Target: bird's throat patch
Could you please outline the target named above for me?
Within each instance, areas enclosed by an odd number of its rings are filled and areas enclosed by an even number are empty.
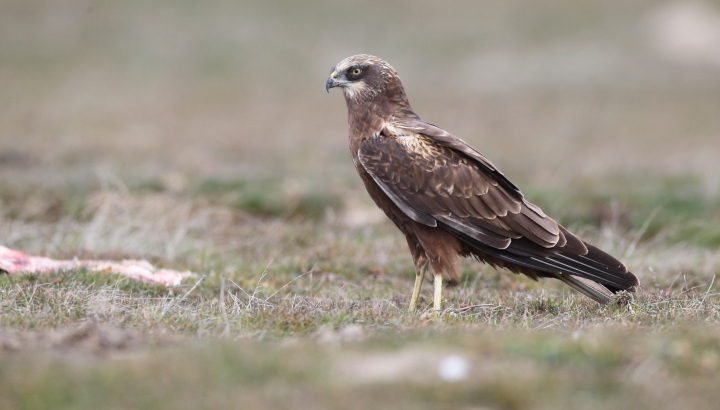
[[[368,98],[372,92],[364,82],[360,81],[361,82],[352,82],[348,83],[343,86],[343,90],[346,98],[354,100],[364,99]]]

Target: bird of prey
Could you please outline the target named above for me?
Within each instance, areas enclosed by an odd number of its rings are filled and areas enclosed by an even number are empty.
[[[605,303],[616,293],[625,290],[633,292],[639,284],[637,277],[615,258],[582,240],[549,217],[538,207],[526,200],[518,188],[510,181],[481,153],[461,139],[421,119],[411,107],[396,71],[385,61],[370,55],[354,55],[343,60],[333,67],[325,89],[342,88],[348,109],[349,141],[353,162],[370,196],[405,236],[415,265],[416,277],[408,311],[414,311],[427,268],[434,276],[434,311],[441,311],[443,279],[460,279],[459,257],[471,256],[492,266],[524,274],[533,279],[556,278],[597,302]]]

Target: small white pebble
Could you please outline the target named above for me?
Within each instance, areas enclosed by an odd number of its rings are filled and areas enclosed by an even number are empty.
[[[581,332],[580,331],[576,331],[572,333],[572,336],[573,340],[578,340],[581,334]]]
[[[468,374],[470,366],[469,362],[464,358],[458,355],[450,355],[441,360],[437,370],[440,378],[445,381],[457,381],[465,379]]]

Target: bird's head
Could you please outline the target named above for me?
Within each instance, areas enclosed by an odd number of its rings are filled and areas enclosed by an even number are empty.
[[[326,90],[336,87],[341,87],[348,103],[353,102],[358,103],[372,100],[389,90],[397,91],[399,89],[404,98],[404,92],[396,71],[386,62],[376,56],[361,54],[346,58],[332,68],[330,76],[326,82]]]

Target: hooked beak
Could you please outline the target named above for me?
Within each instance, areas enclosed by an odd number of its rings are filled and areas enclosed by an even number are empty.
[[[329,78],[327,79],[326,84],[326,90],[329,94],[329,89],[332,88],[336,87],[341,86],[347,82],[347,81],[340,79],[338,79],[339,74],[337,71],[333,71]]]

